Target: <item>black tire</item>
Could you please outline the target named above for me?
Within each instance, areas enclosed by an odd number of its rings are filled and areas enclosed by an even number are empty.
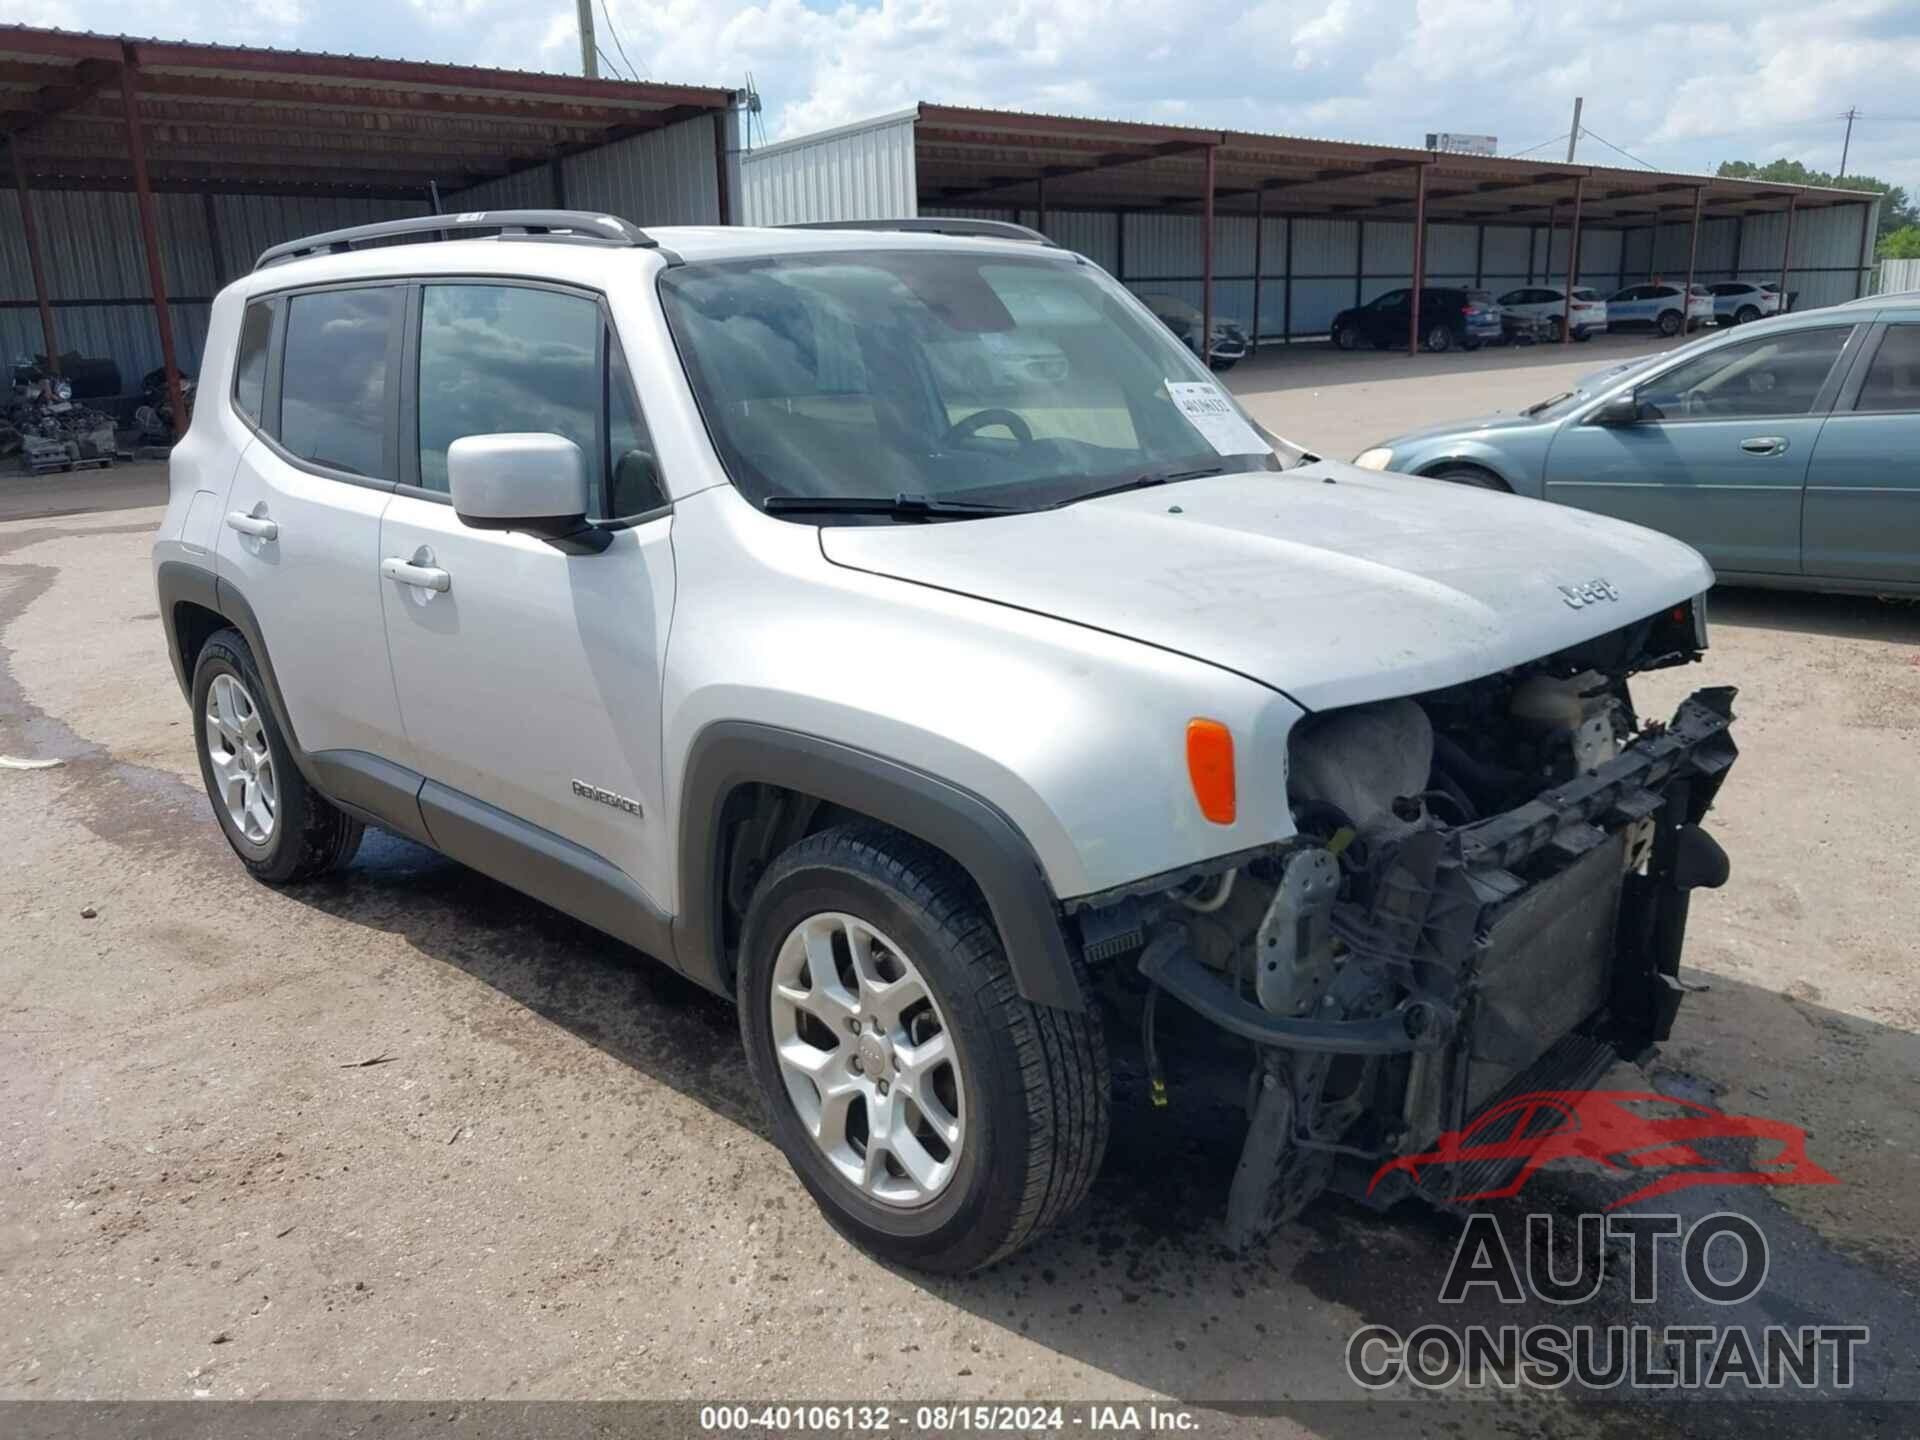
[[[1584,343],[1590,341],[1593,337],[1594,332],[1590,329],[1585,327],[1575,327],[1573,334],[1573,338],[1576,343]]]
[[[1676,310],[1669,310],[1660,313],[1657,320],[1657,329],[1662,336],[1671,337],[1679,333],[1682,327],[1682,321],[1680,312]]]
[[[1551,343],[1561,343],[1565,334],[1565,324],[1564,317],[1552,315],[1549,319],[1549,336]]]
[[[1358,327],[1350,323],[1345,323],[1335,329],[1333,336],[1337,348],[1347,351],[1359,349],[1363,337]]]
[[[1737,311],[1735,317],[1735,324],[1748,324],[1760,318],[1760,312],[1757,307],[1749,304],[1741,306]]]
[[[1494,473],[1481,467],[1463,463],[1443,465],[1423,473],[1428,477],[1495,491],[1511,493],[1508,486]]]
[[[192,691],[194,739],[204,783],[215,817],[239,859],[256,878],[278,886],[314,878],[348,864],[361,843],[365,828],[314,790],[300,773],[266,699],[269,692],[245,639],[237,630],[227,628],[209,638],[196,657]],[[207,740],[209,693],[217,676],[233,675],[254,703],[270,755],[277,796],[273,826],[262,844],[248,839],[236,825],[220,795]]]
[[[1480,346],[1482,342],[1477,338],[1469,336],[1463,340],[1462,345],[1463,350],[1470,353],[1476,351]]]
[[[1452,333],[1445,325],[1437,325],[1430,328],[1426,335],[1424,348],[1431,353],[1445,353],[1451,349],[1454,342]]]
[[[1211,369],[1216,373],[1224,373],[1231,370],[1238,362],[1238,357],[1223,359],[1215,359],[1210,362]]]
[[[967,873],[933,848],[888,827],[860,822],[820,832],[779,855],[759,881],[746,918],[738,978],[741,1024],[750,1070],[761,1090],[775,1140],[830,1222],[851,1241],[889,1261],[936,1273],[963,1274],[993,1264],[1028,1243],[1082,1201],[1104,1155],[1109,1126],[1109,1068],[1098,1013],[1074,1014],[1021,999],[989,910]],[[960,1057],[960,1099],[968,1128],[952,1178],[933,1199],[915,1210],[882,1204],[842,1177],[814,1142],[789,1099],[774,1050],[770,988],[781,943],[803,919],[826,912],[847,913],[883,932],[909,956],[933,995]]]

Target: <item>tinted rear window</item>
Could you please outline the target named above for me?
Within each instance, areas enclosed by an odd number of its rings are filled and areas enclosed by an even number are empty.
[[[290,300],[281,389],[280,444],[297,458],[353,475],[383,476],[388,464],[388,352],[403,291],[396,286],[359,290],[336,290],[297,295]]]

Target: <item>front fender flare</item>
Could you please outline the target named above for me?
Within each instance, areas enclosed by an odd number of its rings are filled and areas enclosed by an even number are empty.
[[[731,993],[731,978],[722,949],[721,907],[724,893],[717,828],[727,797],[742,784],[762,783],[782,786],[877,819],[940,849],[967,870],[983,894],[999,932],[1020,994],[1035,1003],[1077,1012],[1086,1009],[1057,902],[1031,844],[1001,809],[982,797],[911,765],[809,734],[751,722],[717,721],[698,732],[689,750],[681,789],[679,839],[681,898],[674,923],[674,950],[681,967],[690,977],[722,993]]]

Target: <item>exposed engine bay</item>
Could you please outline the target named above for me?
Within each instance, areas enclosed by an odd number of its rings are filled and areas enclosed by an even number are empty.
[[[1384,1205],[1419,1187],[1435,1199],[1463,1193],[1461,1178],[1430,1171],[1417,1182],[1381,1167],[1465,1124],[1490,1102],[1525,1089],[1586,1089],[1617,1054],[1636,1055],[1667,1035],[1682,993],[1677,974],[1690,890],[1724,883],[1728,863],[1699,823],[1733,760],[1731,688],[1697,691],[1667,723],[1640,718],[1628,690],[1632,674],[1697,660],[1706,643],[1698,601],[1520,667],[1441,691],[1309,715],[1292,731],[1287,788],[1297,833],[1289,840],[1081,910],[1082,944],[1114,1003],[1137,1012],[1155,1104],[1184,1057],[1159,1045],[1160,1006],[1169,998],[1240,1041],[1249,1128],[1228,1208],[1230,1238],[1243,1245],[1288,1219],[1329,1186]]]

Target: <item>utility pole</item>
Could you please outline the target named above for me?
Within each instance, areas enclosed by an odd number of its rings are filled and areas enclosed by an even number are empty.
[[[576,7],[581,55],[582,73],[586,78],[597,78],[599,73],[597,58],[597,49],[592,11],[592,0],[576,0]]]
[[[1847,160],[1850,149],[1850,139],[1854,121],[1857,117],[1857,110],[1854,106],[1843,116],[1847,122],[1845,137],[1843,144],[1843,153],[1841,165],[1836,180],[1845,176]]]
[[[1576,97],[1573,107],[1566,163],[1573,164],[1576,146],[1580,133],[1580,123],[1584,97]]]

